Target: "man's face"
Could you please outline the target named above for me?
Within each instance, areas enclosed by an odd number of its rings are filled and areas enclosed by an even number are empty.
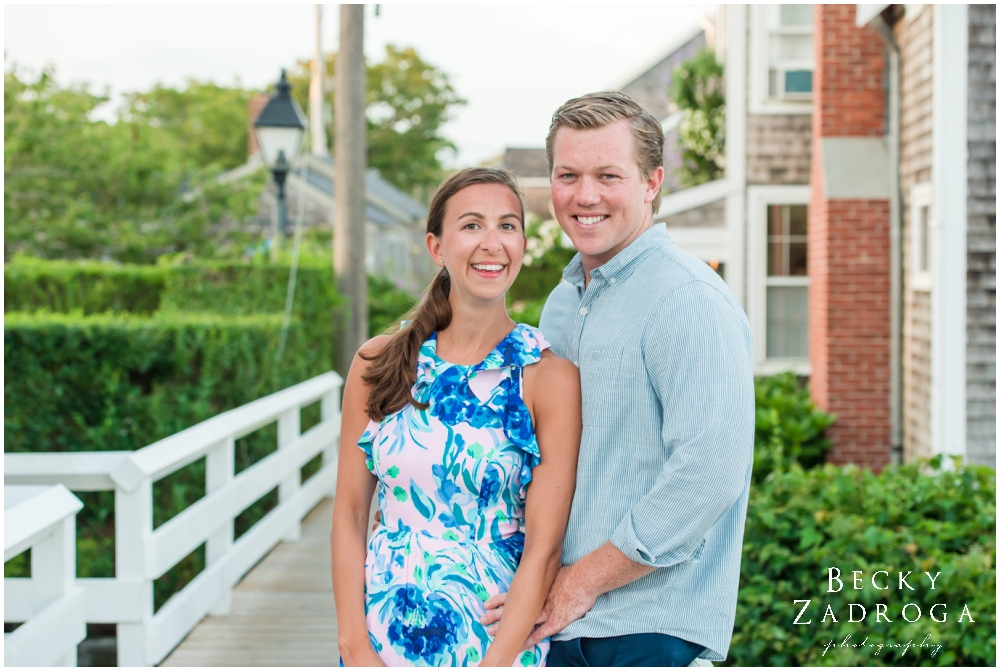
[[[556,218],[582,256],[586,273],[607,262],[645,231],[652,223],[652,202],[659,191],[664,169],[660,167],[645,179],[636,160],[636,141],[627,120],[621,120],[600,128],[580,130],[563,127],[557,131],[553,144],[552,200]]]

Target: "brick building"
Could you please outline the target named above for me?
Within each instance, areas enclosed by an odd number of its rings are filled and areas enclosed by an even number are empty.
[[[716,52],[726,69],[727,119],[726,176],[720,180],[667,195],[658,214],[679,245],[707,261],[718,261],[726,280],[745,306],[754,334],[757,373],[790,370],[809,376],[815,401],[839,418],[828,433],[833,443],[830,460],[880,467],[888,462],[946,453],[995,467],[995,13],[993,5],[733,5],[719,7],[715,17]]]

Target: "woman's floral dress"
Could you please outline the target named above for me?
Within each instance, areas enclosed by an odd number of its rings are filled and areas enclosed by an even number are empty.
[[[357,444],[367,453],[367,467],[378,479],[378,498],[382,521],[370,539],[366,562],[366,617],[372,645],[387,665],[428,666],[477,666],[493,639],[479,622],[488,597],[508,590],[524,548],[523,522],[526,488],[540,456],[529,412],[521,397],[522,367],[539,361],[548,344],[537,329],[519,323],[479,365],[465,366],[442,361],[436,354],[436,333],[420,349],[414,399],[430,405],[424,412],[409,405],[379,422],[371,422]],[[515,666],[543,666],[549,645],[547,639],[518,655]]]

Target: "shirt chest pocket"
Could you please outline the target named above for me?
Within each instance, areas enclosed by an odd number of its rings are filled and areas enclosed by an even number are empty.
[[[582,401],[582,419],[584,425],[595,426],[607,426],[615,423],[617,417],[622,416],[622,404],[628,403],[627,381],[630,377],[623,360],[623,352],[614,350],[591,351],[580,359],[580,370]]]

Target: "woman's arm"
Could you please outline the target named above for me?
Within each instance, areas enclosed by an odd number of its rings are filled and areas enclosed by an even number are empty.
[[[333,585],[337,616],[339,652],[346,666],[385,666],[371,645],[367,629],[364,608],[365,561],[367,552],[367,527],[372,499],[377,480],[366,467],[364,452],[356,445],[369,420],[365,410],[370,390],[361,378],[370,364],[356,354],[347,378],[343,397],[337,480],[331,535],[331,546]],[[384,344],[384,336],[367,342],[360,350],[367,355],[377,352]]]
[[[547,593],[561,566],[562,542],[570,511],[574,491],[579,444],[582,430],[580,381],[576,367],[547,350],[539,363],[525,368],[525,401],[531,412],[542,459],[533,470],[526,501],[525,538],[524,551],[510,588],[495,639],[483,659],[481,666],[510,666],[521,651],[544,605]]]

